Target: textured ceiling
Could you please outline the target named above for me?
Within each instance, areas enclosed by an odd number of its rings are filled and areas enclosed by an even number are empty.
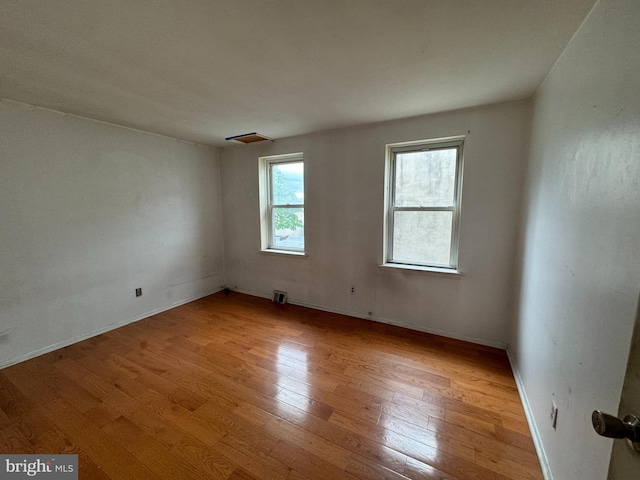
[[[213,146],[225,146],[224,137],[255,131],[274,138],[529,97],[537,88],[593,5],[594,0],[131,0],[0,0],[0,97]]]

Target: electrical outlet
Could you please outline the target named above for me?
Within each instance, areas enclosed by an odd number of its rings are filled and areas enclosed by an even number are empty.
[[[557,405],[556,407],[555,401],[552,401],[550,416],[550,417],[552,424],[552,428],[555,430],[557,426],[558,410]]]
[[[356,292],[356,285],[351,285],[350,289],[350,293],[353,294],[357,293]]]
[[[135,296],[137,297],[142,296],[142,288],[136,288],[135,291]]]

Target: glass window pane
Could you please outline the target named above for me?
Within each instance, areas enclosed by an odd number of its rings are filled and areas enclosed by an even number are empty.
[[[393,262],[449,266],[451,246],[453,213],[448,211],[441,212],[425,211],[398,211],[394,213],[393,231]]]
[[[395,192],[394,205],[399,206],[452,206],[454,202],[455,178],[457,148],[445,148],[441,149],[421,152],[397,153],[395,159]]]
[[[300,204],[304,204],[304,166],[303,162],[291,162],[285,163],[275,164],[271,166],[272,196],[272,203],[275,205]]]
[[[273,232],[273,247],[283,247],[297,249],[304,249],[304,208],[273,208],[272,212]]]

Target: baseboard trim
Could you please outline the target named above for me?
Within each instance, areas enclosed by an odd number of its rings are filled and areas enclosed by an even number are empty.
[[[221,291],[223,288],[217,288],[212,291],[203,294],[199,294],[150,311],[140,315],[107,325],[82,335],[38,349],[11,359],[0,362],[0,369],[2,369],[51,352],[82,341],[135,322],[154,315],[177,307]]]
[[[518,366],[508,345],[505,349],[515,380],[521,401],[529,427],[536,452],[540,462],[543,475],[545,480],[554,480],[546,453],[536,424],[528,397],[519,371]]]
[[[372,316],[366,315],[356,312],[338,309],[297,300],[289,297],[287,303],[327,312],[339,314],[404,328],[422,332],[472,343],[479,345],[487,346],[504,350],[506,349],[506,344],[499,342],[494,342],[470,336],[462,335],[437,329],[421,328],[391,319],[386,318],[373,315]],[[270,294],[237,288],[233,291],[262,298],[272,299]]]

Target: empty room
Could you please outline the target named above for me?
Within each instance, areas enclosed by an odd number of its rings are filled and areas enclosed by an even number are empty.
[[[102,0],[0,1],[0,478],[119,479],[253,479],[626,480],[640,476],[640,220],[640,3],[636,0]]]

